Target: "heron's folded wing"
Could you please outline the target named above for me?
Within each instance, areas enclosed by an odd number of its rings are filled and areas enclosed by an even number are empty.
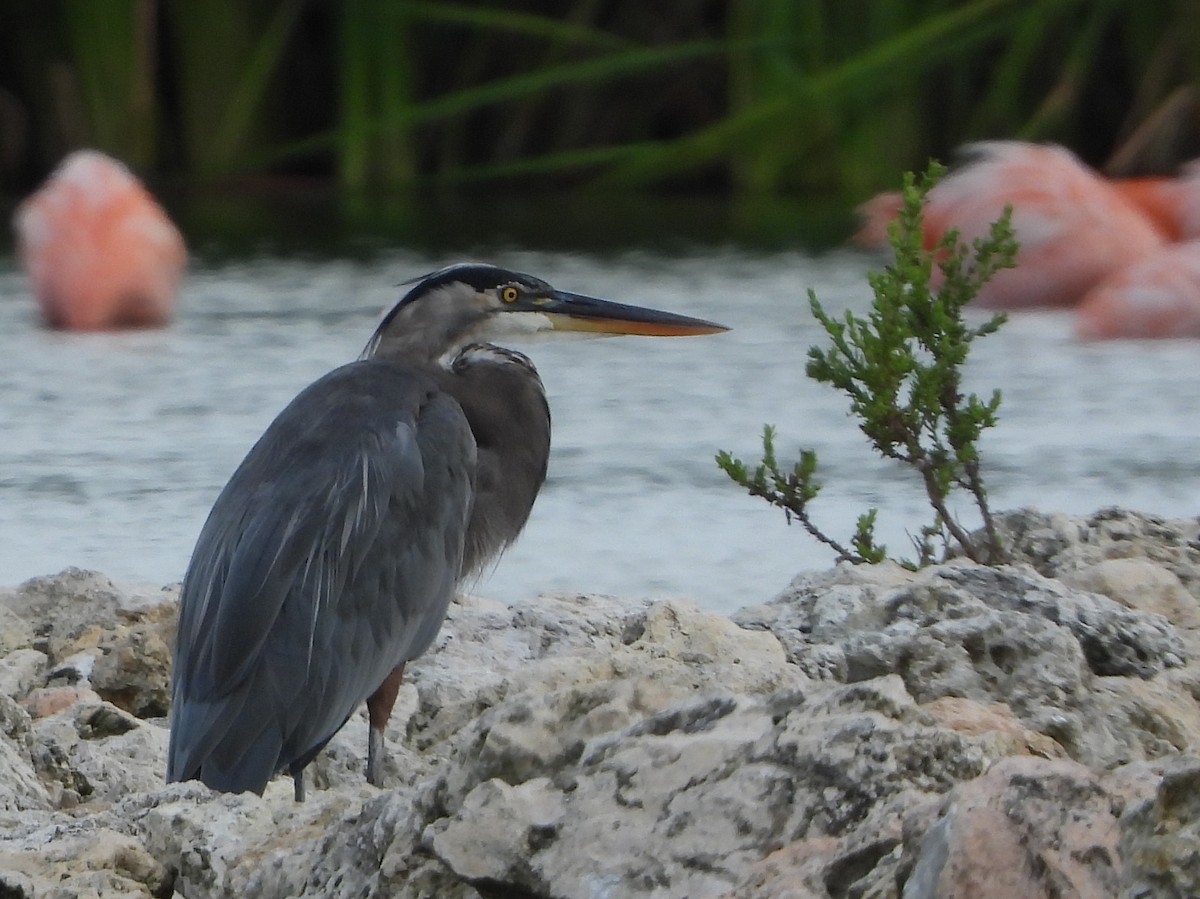
[[[296,398],[252,449],[218,499],[201,534],[183,587],[173,697],[171,772],[183,778],[213,750],[239,717],[242,730],[279,731],[278,723],[260,712],[303,690],[321,630],[346,597],[346,583],[359,576],[362,562],[378,544],[381,527],[394,539],[419,521],[397,520],[397,510],[420,509],[427,503],[428,458],[418,434],[431,415],[465,471],[475,448],[459,408],[420,378],[379,383],[378,365],[355,363],[326,376]],[[463,528],[470,500],[469,479],[456,487],[446,514]]]

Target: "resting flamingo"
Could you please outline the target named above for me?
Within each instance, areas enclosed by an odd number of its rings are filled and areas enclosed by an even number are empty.
[[[1045,306],[1071,306],[1110,273],[1159,249],[1166,239],[1147,215],[1067,150],[1060,147],[1011,141],[990,141],[967,146],[971,161],[949,174],[929,192],[925,214],[925,244],[931,248],[949,228],[956,228],[967,243],[985,235],[1007,205],[1013,206],[1012,224],[1020,246],[1017,268],[1001,271],[983,287],[978,300],[982,305],[1012,309]],[[881,194],[861,207],[867,219],[856,241],[878,246],[899,207],[899,194]]]
[[[1111,182],[1118,191],[1152,220],[1166,238],[1173,241],[1182,241],[1200,238],[1200,159],[1183,165],[1178,177],[1146,177],[1115,179]]]
[[[177,288],[188,259],[182,236],[156,201],[124,165],[96,151],[84,150],[69,154],[41,188],[20,205],[14,217],[18,253],[28,273],[43,316],[49,326],[68,330],[91,331],[165,325],[171,318]]]
[[[1085,294],[1077,308],[1076,332],[1083,339],[1200,337],[1200,239],[1165,247],[1114,272]]]

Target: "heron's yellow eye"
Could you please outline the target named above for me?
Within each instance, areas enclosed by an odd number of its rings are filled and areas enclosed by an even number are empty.
[[[518,299],[519,293],[518,289],[513,286],[507,286],[502,289],[501,294],[501,299],[506,303],[514,303]]]

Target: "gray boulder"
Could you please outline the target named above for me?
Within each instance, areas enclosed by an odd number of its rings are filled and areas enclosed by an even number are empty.
[[[294,804],[286,777],[272,782],[263,796],[217,794],[198,784],[162,784],[175,591],[127,591],[94,574],[69,571],[0,594],[0,896],[358,897],[890,897],[1196,895],[1196,754],[1200,748],[1197,569],[1188,525],[1110,511],[1082,520],[1025,511],[1002,518],[1019,562],[994,570],[959,561],[913,573],[888,564],[804,574],[777,598],[725,618],[681,601],[646,602],[571,595],[546,596],[510,607],[469,596],[456,601],[435,647],[411,667],[387,734],[390,756],[385,790],[364,784],[365,715],[354,717],[313,764],[308,802]]]

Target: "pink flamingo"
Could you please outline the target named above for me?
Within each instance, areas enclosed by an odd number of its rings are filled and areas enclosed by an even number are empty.
[[[1165,247],[1114,272],[1086,293],[1077,307],[1076,333],[1084,339],[1200,337],[1200,239]]]
[[[37,192],[24,200],[14,217],[19,256],[28,272],[44,318],[51,327],[85,331],[164,326],[171,317],[176,291],[187,261],[187,251],[181,235],[160,206],[126,167],[97,151],[85,150],[70,154]]]
[[[983,288],[978,301],[984,305],[1008,309],[1072,305],[1110,273],[1157,250],[1166,240],[1153,221],[1112,185],[1063,148],[1012,141],[991,141],[968,146],[972,161],[948,175],[930,191],[925,216],[925,244],[931,248],[950,227],[958,228],[962,239],[969,242],[985,235],[1007,204],[1013,206],[1013,227],[1020,246],[1017,268],[1001,271]],[[855,239],[860,243],[878,245],[898,207],[899,195],[883,193],[862,206],[867,221]]]
[[[1200,238],[1200,160],[1194,160],[1183,167],[1180,175],[1173,177],[1146,177],[1122,179],[1114,179],[1111,183],[1128,200],[1142,210],[1169,240],[1178,241]]]

